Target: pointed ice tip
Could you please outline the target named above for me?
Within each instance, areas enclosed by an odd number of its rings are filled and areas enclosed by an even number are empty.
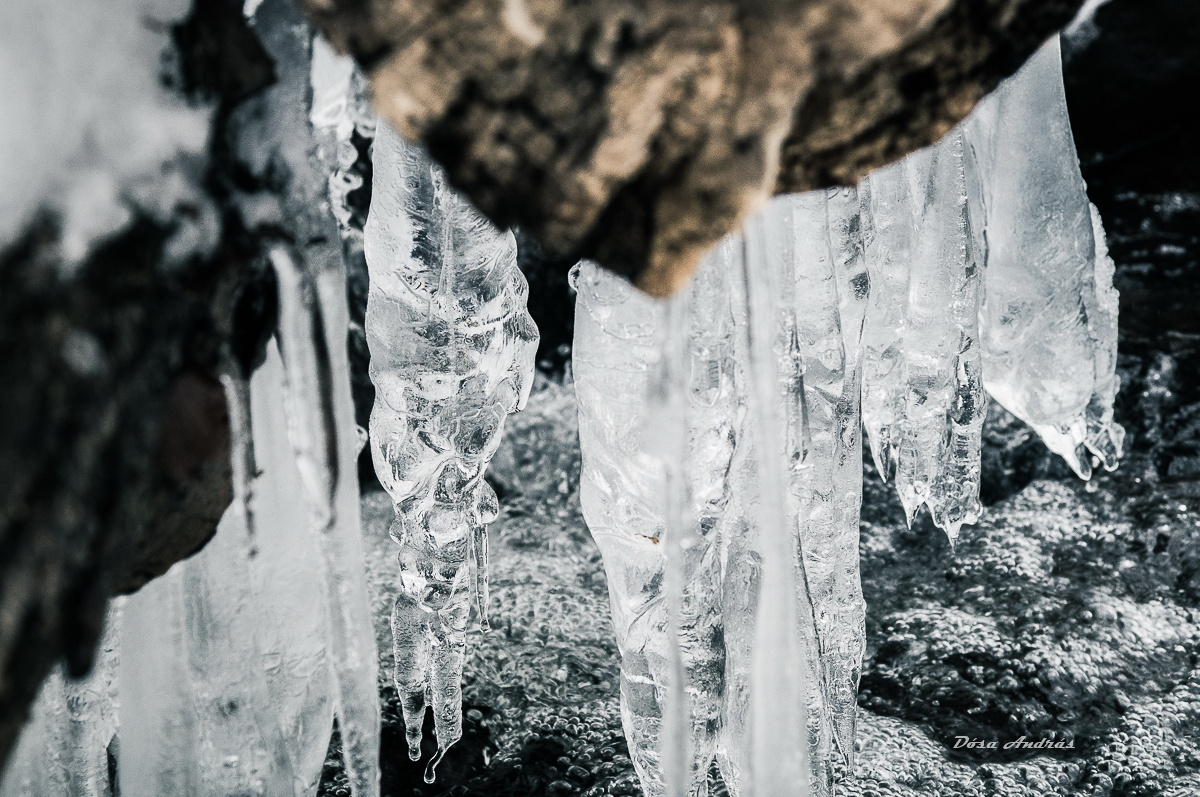
[[[1069,456],[1063,456],[1068,464],[1081,480],[1087,481],[1090,480],[1093,472],[1091,453],[1085,445],[1081,443],[1076,448]]]
[[[963,522],[959,521],[950,523],[944,529],[951,552],[954,553],[961,528]]]
[[[408,749],[408,755],[411,761],[419,761],[421,757],[420,743],[418,742],[415,746],[410,742]]]
[[[424,773],[424,782],[428,784],[434,783],[436,779],[436,768],[447,752],[447,748],[440,747],[427,766]]]

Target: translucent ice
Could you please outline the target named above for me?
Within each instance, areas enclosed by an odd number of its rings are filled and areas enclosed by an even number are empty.
[[[425,773],[431,782],[436,764],[461,734],[461,677],[467,625],[473,598],[482,627],[487,628],[487,526],[498,514],[497,497],[482,475],[497,447],[506,416],[523,405],[531,387],[538,334],[526,309],[527,285],[516,264],[516,243],[512,233],[498,231],[449,186],[441,169],[387,126],[380,123],[374,145],[373,200],[366,231],[366,252],[371,280],[366,322],[376,400],[369,429],[376,472],[396,505],[392,535],[398,544],[401,590],[394,607],[395,679],[401,698],[410,756],[418,760],[426,704],[432,704],[439,751]]]
[[[716,747],[721,709],[724,652],[721,643],[718,526],[722,523],[729,495],[727,478],[733,452],[737,400],[732,363],[732,324],[725,274],[716,262],[704,264],[688,292],[667,304],[648,298],[619,278],[586,261],[572,272],[572,283],[578,293],[573,364],[580,417],[580,443],[584,456],[580,491],[585,518],[604,558],[621,661],[621,711],[633,762],[647,795],[701,794]]]
[[[1016,74],[987,98],[965,124],[965,134],[978,168],[977,196],[986,224],[986,297],[982,313],[985,385],[1004,407],[1035,429],[1050,448],[1064,457],[1082,478],[1090,477],[1093,457],[1109,471],[1117,466],[1125,433],[1111,418],[1115,391],[1117,292],[1112,288],[1113,264],[1108,258],[1098,214],[1087,198],[1070,129],[1062,80],[1058,38],[1052,39]]]
[[[114,697],[121,609],[119,600],[109,611],[92,670],[86,677],[75,681],[64,675],[62,666],[56,666],[43,684],[15,749],[11,754],[0,787],[1,797],[108,797],[112,792],[109,776],[108,751],[116,730],[116,718]]]
[[[254,524],[253,556],[249,561],[250,579],[255,598],[252,608],[262,666],[265,670],[270,707],[288,745],[296,797],[314,795],[327,749],[334,710],[324,628],[325,597],[311,586],[320,581],[320,549],[315,535],[296,532],[311,525],[304,502],[296,500],[303,492],[300,474],[288,439],[286,419],[278,409],[283,405],[282,364],[274,342],[268,345],[267,358],[251,379],[251,409],[258,470],[253,489]],[[236,524],[237,516],[225,521]]]
[[[329,666],[347,773],[355,797],[378,795],[380,713],[377,688],[377,655],[364,569],[355,463],[358,450],[349,380],[344,253],[329,198],[330,164],[320,156],[321,133],[312,126],[313,32],[291,0],[265,0],[254,11],[255,28],[275,63],[276,84],[237,111],[245,115],[238,153],[251,168],[266,174],[282,167],[290,178],[282,209],[295,233],[294,239],[273,241],[268,254],[279,284],[279,326],[277,336],[282,365],[288,431],[319,552],[319,581],[324,598],[323,623]],[[254,136],[256,120],[264,127]]]
[[[910,155],[898,163],[872,173],[862,184],[863,212],[866,229],[866,259],[871,288],[863,339],[865,364],[863,415],[877,467],[883,479],[893,478],[910,523],[921,506],[927,505],[935,523],[945,529],[953,543],[962,524],[978,521],[981,437],[985,409],[978,320],[982,275],[975,220],[969,213],[962,133],[956,130],[935,146]]]
[[[238,514],[234,509],[226,517],[213,540],[199,554],[177,565],[130,598],[123,612],[118,694],[120,711],[118,780],[122,794],[237,794],[292,795],[291,765],[280,727],[275,718],[257,643],[256,613],[251,599],[244,540],[245,526],[230,528]]]
[[[867,289],[854,191],[832,191],[776,200],[747,227],[746,240],[732,236],[706,258],[689,289],[666,304],[649,299],[615,276],[585,262],[572,275],[578,295],[573,369],[579,403],[584,516],[605,560],[622,663],[622,712],[633,760],[648,795],[703,793],[705,775],[714,756],[734,793],[795,793],[796,783],[827,792],[830,743],[848,756],[863,643],[863,607],[858,579],[858,498],[861,488],[858,346]]]

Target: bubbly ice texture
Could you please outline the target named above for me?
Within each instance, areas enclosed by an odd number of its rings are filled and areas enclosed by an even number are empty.
[[[467,626],[473,602],[482,628],[487,628],[487,526],[499,513],[497,497],[482,476],[497,448],[506,416],[524,405],[532,385],[538,333],[526,309],[528,286],[516,263],[516,242],[511,232],[499,232],[450,187],[443,172],[421,151],[380,122],[374,144],[373,195],[365,241],[370,280],[366,327],[376,399],[369,426],[374,466],[397,511],[391,535],[399,545],[400,589],[392,615],[395,650],[395,681],[400,694],[410,757],[418,760],[426,705],[432,706],[439,751],[427,768],[426,780],[432,782],[437,762],[462,735],[461,678]]]
[[[893,479],[910,524],[923,504],[953,543],[962,525],[977,522],[982,508],[979,500],[982,427],[986,409],[978,319],[983,275],[978,235],[982,219],[971,214],[967,199],[967,168],[961,131],[955,129],[943,141],[864,178],[861,188],[867,269],[871,285],[863,337],[864,357],[863,417],[875,463],[882,478]]]
[[[1125,432],[1112,419],[1112,404],[1120,380],[1115,376],[1118,296],[1112,285],[1114,267],[1107,253],[1098,213],[1087,198],[1070,129],[1062,78],[1059,42],[1054,38],[981,104],[964,125],[964,134],[977,168],[978,181],[973,188],[986,228],[986,289],[982,315],[985,386],[994,399],[1037,431],[1050,449],[1063,456],[1081,478],[1090,478],[1094,458],[1109,471],[1117,467]]]

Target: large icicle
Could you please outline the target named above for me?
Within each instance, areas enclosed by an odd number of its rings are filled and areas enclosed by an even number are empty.
[[[804,371],[802,400],[808,434],[805,455],[811,468],[792,472],[792,487],[798,503],[798,525],[805,554],[804,568],[816,613],[825,698],[834,744],[845,761],[852,757],[858,683],[865,644],[865,608],[861,592],[858,547],[862,483],[860,396],[860,341],[868,290],[862,247],[858,195],[852,188],[792,196],[792,224],[796,240],[795,277],[796,335]]]
[[[264,174],[277,162],[290,179],[283,212],[289,218],[297,240],[275,242],[269,256],[278,277],[280,318],[277,337],[283,366],[288,430],[308,504],[311,530],[318,542],[321,582],[325,606],[323,624],[346,771],[355,797],[378,795],[380,714],[377,686],[377,654],[364,568],[355,463],[357,444],[349,380],[344,254],[329,199],[329,164],[322,161],[311,117],[313,32],[291,0],[264,0],[253,16],[261,40],[275,62],[276,83],[257,100],[238,109],[247,116],[240,155]],[[261,142],[254,139],[251,119],[260,119],[265,127]]]
[[[978,194],[986,221],[986,298],[983,310],[985,380],[988,391],[1007,409],[1033,427],[1052,450],[1061,455],[1083,479],[1091,477],[1093,454],[1107,470],[1117,467],[1125,432],[1112,420],[1112,406],[1119,381],[1115,374],[1118,297],[1112,286],[1114,266],[1108,257],[1098,213],[1088,202],[1069,123],[1062,79],[1059,40],[1055,36],[1016,74],[983,101],[964,127],[979,170]]]
[[[720,618],[720,550],[716,542],[728,499],[727,475],[732,455],[737,396],[731,365],[732,330],[725,273],[718,263],[705,261],[687,293],[665,304],[644,296],[625,281],[586,261],[571,272],[577,299],[573,368],[580,415],[580,444],[584,456],[580,491],[585,518],[604,559],[621,662],[621,715],[633,762],[647,796],[702,794],[707,770],[716,750],[722,699],[723,659]]]
[[[699,792],[714,753],[730,790],[739,794],[793,793],[797,783],[815,794],[829,793],[831,742],[848,758],[852,744],[856,689],[865,635],[857,553],[861,460],[859,429],[859,341],[867,292],[855,192],[840,190],[779,199],[749,225],[749,243],[731,237],[706,258],[687,292],[666,305],[646,298],[621,280],[585,262],[573,274],[578,295],[574,363],[583,456],[581,491],[585,518],[605,558],[622,661],[622,708],[632,755],[647,795]],[[686,333],[686,378],[679,375],[680,332]],[[672,533],[683,543],[682,568],[673,563]],[[744,248],[757,275],[746,294]],[[676,687],[681,666],[688,687],[683,707]],[[683,708],[690,708],[690,730],[676,719]],[[686,491],[675,486],[676,472],[686,473]],[[685,447],[669,442],[676,433],[686,434]],[[673,762],[686,754],[690,772]]]
[[[866,251],[871,290],[864,333],[865,359],[863,414],[877,468],[884,479],[893,477],[910,524],[923,503],[953,543],[962,524],[977,522],[980,513],[979,492],[982,423],[986,409],[983,397],[978,321],[982,277],[975,219],[969,214],[962,134],[956,129],[940,143],[870,175],[863,183],[863,215],[867,222]]]
[[[394,607],[395,679],[401,697],[410,757],[418,760],[426,703],[432,703],[438,748],[425,773],[431,783],[438,761],[461,736],[461,672],[472,596],[483,628],[487,627],[486,527],[498,514],[497,496],[482,476],[497,447],[507,414],[523,406],[531,387],[538,334],[526,309],[527,285],[516,264],[516,241],[510,232],[500,233],[449,186],[441,169],[387,126],[380,124],[374,146],[373,200],[366,231],[366,252],[371,278],[366,323],[376,401],[371,420],[372,452],[376,470],[397,507],[392,534],[399,546],[400,592]]]

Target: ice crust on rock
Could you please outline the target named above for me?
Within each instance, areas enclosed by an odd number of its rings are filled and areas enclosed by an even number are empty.
[[[538,333],[526,309],[528,286],[516,263],[516,242],[511,232],[498,231],[450,187],[443,172],[424,153],[381,122],[374,144],[373,195],[365,242],[370,281],[366,326],[376,398],[369,427],[376,473],[396,506],[392,537],[399,543],[399,591],[392,617],[395,650],[395,680],[401,699],[410,757],[418,760],[426,705],[432,707],[439,751],[425,772],[431,783],[437,762],[462,735],[461,679],[467,626],[473,603],[481,626],[487,628],[487,526],[500,511],[496,495],[482,476],[498,446],[506,415],[523,406],[532,385]]]

